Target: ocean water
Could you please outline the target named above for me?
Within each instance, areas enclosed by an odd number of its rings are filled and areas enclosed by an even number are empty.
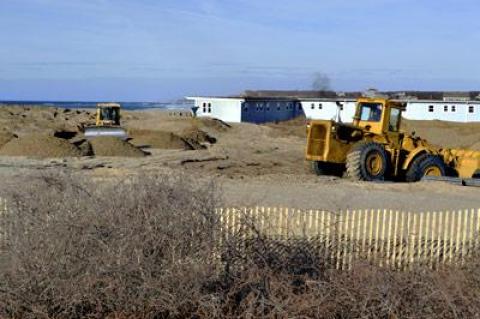
[[[73,101],[69,102],[49,101],[0,101],[0,106],[11,106],[16,105],[27,106],[50,107],[68,108],[72,109],[81,108],[95,108],[97,102],[85,102]],[[189,109],[193,106],[193,102],[187,101],[177,101],[175,102],[119,102],[123,109],[132,110],[153,109],[157,108],[160,109]]]

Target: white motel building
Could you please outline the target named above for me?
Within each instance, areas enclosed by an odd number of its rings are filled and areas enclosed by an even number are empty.
[[[216,118],[226,122],[238,123],[240,122],[261,123],[288,120],[303,115],[309,119],[337,119],[338,113],[343,122],[352,122],[354,118],[356,98],[362,93],[355,93],[337,94],[330,91],[327,97],[322,92],[298,91],[289,92],[273,91],[248,91],[243,95],[236,97],[186,97],[193,102],[196,109],[197,116]],[[407,119],[416,120],[435,120],[459,122],[480,122],[480,98],[477,92],[388,92],[387,94],[396,100],[407,102],[406,112],[402,115]]]

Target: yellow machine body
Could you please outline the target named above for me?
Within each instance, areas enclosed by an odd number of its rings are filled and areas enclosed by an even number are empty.
[[[433,145],[422,139],[413,135],[409,135],[400,130],[401,125],[402,113],[405,109],[404,103],[384,98],[359,98],[357,102],[356,112],[353,123],[341,123],[331,120],[312,120],[307,127],[306,159],[313,162],[317,169],[317,173],[333,166],[349,170],[360,179],[371,180],[360,176],[366,169],[367,175],[376,176],[375,172],[382,172],[382,178],[402,179],[407,175],[419,175],[415,170],[422,169],[424,175],[442,176],[449,174],[463,178],[470,178],[480,173],[480,152],[468,150],[448,149]],[[420,156],[424,159],[428,158],[428,163],[421,163]],[[375,149],[368,156],[366,148]],[[431,162],[436,165],[426,165]]]
[[[95,126],[90,126],[85,129],[85,135],[88,139],[101,136],[108,136],[117,137],[123,139],[127,139],[128,137],[127,132],[121,127],[120,120],[121,117],[120,114],[121,105],[117,103],[97,103]]]

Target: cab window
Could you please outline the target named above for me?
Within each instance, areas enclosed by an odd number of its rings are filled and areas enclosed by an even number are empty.
[[[380,103],[362,103],[361,106],[360,110],[361,108],[360,120],[363,121],[378,122],[382,119],[381,118],[383,107],[384,106]]]
[[[393,132],[398,132],[399,130],[399,125],[400,121],[401,113],[399,109],[392,108],[390,112],[389,126],[389,130]]]
[[[100,119],[106,121],[112,121],[116,123],[117,125],[119,122],[119,110],[116,108],[103,108],[101,111],[100,116],[101,114]]]

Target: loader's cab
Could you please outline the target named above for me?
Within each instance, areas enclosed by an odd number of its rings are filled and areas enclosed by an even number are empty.
[[[96,122],[96,126],[120,126],[120,104],[116,103],[98,103],[97,106]]]
[[[386,133],[398,133],[400,129],[402,112],[405,108],[404,104],[383,98],[360,98],[357,103],[356,113],[354,119],[354,125],[364,129],[375,134],[382,135]]]

